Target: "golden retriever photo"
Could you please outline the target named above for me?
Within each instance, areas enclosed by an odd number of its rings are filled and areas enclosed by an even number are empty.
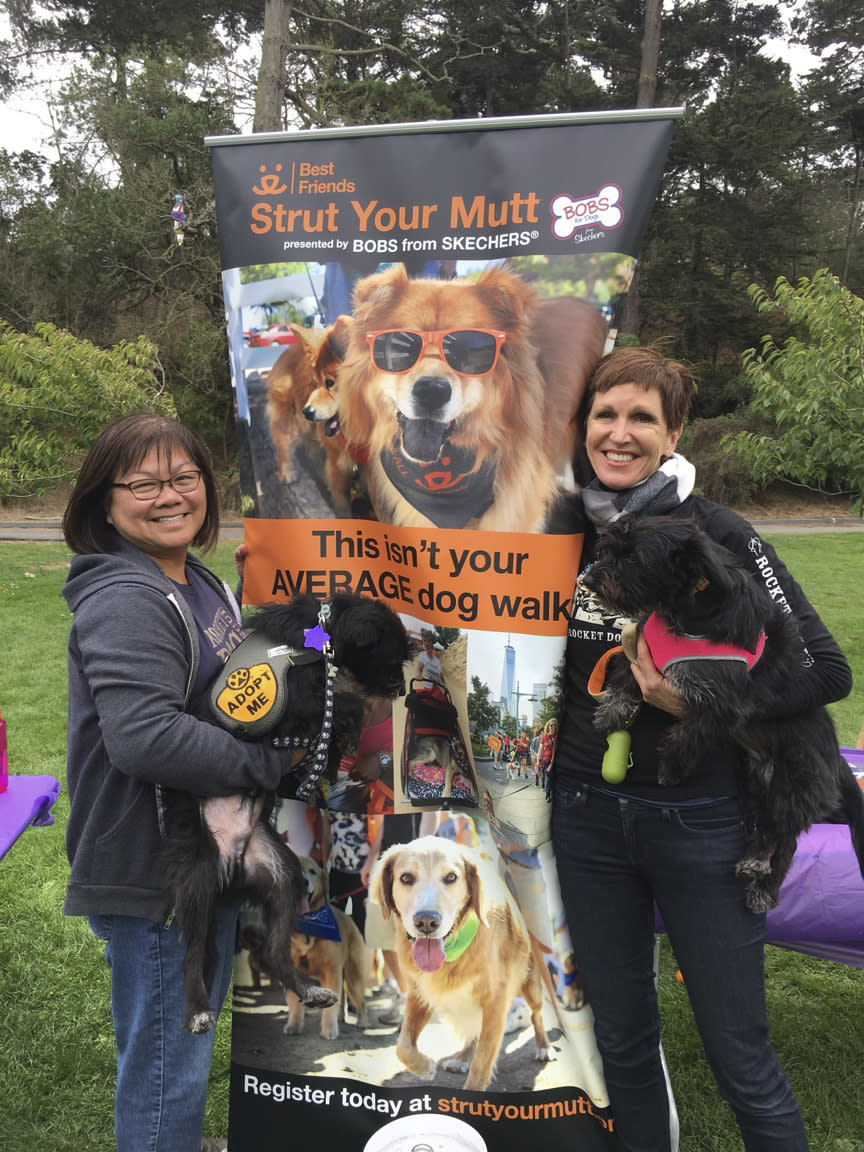
[[[543,987],[523,918],[504,885],[474,849],[438,837],[426,836],[404,845],[394,845],[383,854],[371,877],[370,896],[380,905],[384,919],[395,918],[398,962],[409,987],[395,1055],[413,1074],[425,1080],[434,1079],[438,1064],[418,1048],[418,1039],[435,1012],[444,1017],[463,1045],[457,1056],[440,1062],[443,1070],[467,1072],[464,1089],[485,1090],[492,1080],[512,1001],[517,995],[523,997],[530,1011],[536,1045],[535,1059],[544,1062],[556,1059],[542,1020]]]
[[[368,952],[361,933],[351,917],[336,907],[330,907],[341,939],[335,940],[295,930],[292,940],[291,953],[294,962],[304,975],[314,977],[324,987],[332,989],[337,993],[337,1001],[321,1011],[320,1034],[326,1040],[337,1040],[340,1016],[344,1019],[349,1000],[355,1009],[357,1027],[364,1028],[367,1022],[365,995],[368,978]],[[316,912],[329,903],[327,874],[318,863],[308,857],[300,857],[310,912]],[[303,1032],[305,1018],[304,1006],[293,992],[287,989],[285,995],[290,1014],[283,1030],[288,1036]]]
[[[598,311],[586,301],[565,297],[541,299],[522,278],[500,267],[486,267],[476,281],[409,279],[402,264],[359,281],[354,289],[352,317],[341,317],[342,332],[349,330],[336,385],[340,429],[352,454],[362,453],[367,466],[370,498],[379,518],[393,524],[536,532],[543,531],[557,496],[572,487],[571,463],[575,441],[574,419],[588,374],[604,349],[606,326]]]

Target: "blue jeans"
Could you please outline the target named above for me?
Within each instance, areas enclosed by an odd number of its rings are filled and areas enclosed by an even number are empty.
[[[764,917],[746,909],[742,885],[733,869],[742,852],[744,831],[736,800],[722,799],[700,807],[661,808],[617,798],[577,782],[557,779],[551,826],[563,901],[577,964],[595,1017],[595,1031],[621,1148],[627,1152],[670,1152],[668,1100],[660,1055],[660,1026],[654,975],[654,902],[658,906],[687,989],[704,1048],[721,1095],[732,1107],[747,1152],[807,1152],[808,1144],[798,1107],[770,1040],[764,989]]]
[[[111,970],[112,1010],[118,1056],[115,1104],[115,1133],[118,1152],[200,1152],[209,1074],[216,1028],[199,1036],[180,1030],[185,1008],[182,967],[184,950],[176,922],[167,927],[137,917],[101,916],[89,918],[93,933],[106,942],[105,957]],[[218,960],[211,993],[211,1004],[218,1012],[229,988],[233,964],[238,905],[217,905]]]

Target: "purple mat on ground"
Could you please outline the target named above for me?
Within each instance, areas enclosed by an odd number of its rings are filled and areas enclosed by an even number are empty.
[[[60,782],[52,776],[21,776],[9,775],[8,788],[0,794],[0,859],[30,825],[49,825],[55,823],[51,810],[60,792]]]
[[[795,857],[782,887],[778,907],[768,912],[766,939],[768,943],[814,956],[864,968],[864,882],[851,844],[848,826],[839,824],[817,824],[799,838]],[[841,752],[861,781],[864,776],[864,751],[843,748]],[[662,931],[662,926],[658,918],[658,930]]]

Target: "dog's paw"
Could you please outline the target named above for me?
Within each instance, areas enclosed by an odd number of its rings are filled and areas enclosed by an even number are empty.
[[[570,1011],[578,1011],[585,1005],[585,994],[581,987],[577,989],[573,988],[566,988],[562,996],[562,1004],[565,1010]]]
[[[743,878],[760,878],[770,874],[771,864],[770,859],[763,857],[748,856],[741,859],[736,865],[736,875]]]
[[[758,914],[766,913],[778,904],[778,899],[770,892],[762,888],[756,887],[748,887],[745,897],[745,901],[749,910]]]
[[[441,1061],[439,1067],[444,1071],[465,1075],[468,1071],[470,1065],[468,1061],[460,1058],[459,1056],[455,1056],[446,1058]]]
[[[328,1021],[322,1017],[320,1032],[323,1039],[330,1041],[334,1041],[338,1039],[339,1035],[339,1031],[338,1020]]]
[[[312,985],[305,992],[301,999],[302,1003],[307,1006],[327,1007],[335,1004],[339,997],[337,993],[328,988]]]
[[[538,1062],[552,1062],[557,1060],[558,1054],[557,1050],[550,1045],[536,1048],[535,1059]]]
[[[210,1010],[192,1013],[188,1019],[186,1027],[189,1032],[196,1035],[205,1033],[209,1031],[215,1022],[215,1014]]]
[[[365,1004],[364,1003],[357,1012],[356,1020],[355,1022],[357,1027],[361,1029],[367,1028],[369,1024],[368,1013],[367,1013]]]
[[[435,1079],[439,1066],[437,1061],[428,1057],[417,1049],[410,1049],[402,1048],[397,1041],[396,1056],[412,1074],[425,1081],[431,1081]]]
[[[298,1035],[303,1032],[305,1023],[305,1012],[301,1004],[296,1004],[295,1007],[289,1010],[288,1018],[282,1029],[283,1035]]]

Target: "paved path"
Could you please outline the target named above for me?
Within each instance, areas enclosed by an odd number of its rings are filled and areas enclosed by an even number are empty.
[[[62,541],[61,521],[57,519],[45,519],[32,517],[18,520],[0,520],[0,541]],[[238,520],[224,521],[220,526],[220,540],[241,540],[243,536],[242,522]]]
[[[864,520],[850,517],[831,518],[773,519],[752,519],[752,524],[763,534],[799,534],[841,532],[864,532]],[[0,541],[63,541],[59,519],[42,519],[33,517],[19,520],[0,521]],[[230,520],[222,522],[220,529],[220,540],[241,540],[243,535],[242,520]]]

